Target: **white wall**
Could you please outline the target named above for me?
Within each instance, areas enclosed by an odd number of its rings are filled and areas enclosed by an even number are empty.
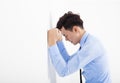
[[[53,16],[53,25],[56,26],[56,22],[58,21],[59,17],[63,15],[65,13],[69,11],[72,11],[76,13],[79,13],[84,22],[84,26],[87,31],[100,39],[106,49],[107,53],[108,53],[108,57],[110,66],[110,69],[112,77],[113,83],[119,83],[120,81],[119,77],[120,73],[120,67],[119,65],[120,61],[119,59],[120,55],[119,50],[120,44],[120,39],[119,35],[120,35],[119,31],[120,23],[120,1],[118,0],[89,0],[59,0],[61,1],[52,0],[52,3],[51,12]],[[57,83],[78,83],[79,79],[79,72],[77,72],[69,76],[62,78],[58,76],[57,77]],[[65,42],[67,49],[69,53],[73,53],[73,48],[78,47],[78,45],[76,46],[70,46],[70,42],[69,44]]]
[[[47,46],[47,30],[50,26],[49,21],[49,12],[48,1],[46,0],[40,1],[42,0],[0,0],[0,83],[49,83],[48,72],[48,68]]]

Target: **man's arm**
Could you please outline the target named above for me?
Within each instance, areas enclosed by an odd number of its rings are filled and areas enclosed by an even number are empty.
[[[52,63],[54,66],[58,74],[63,77],[64,76],[66,76],[80,69],[81,68],[82,68],[90,62],[101,55],[102,54],[100,54],[102,50],[100,49],[99,45],[95,44],[94,46],[90,44],[89,45],[85,45],[81,50],[72,55],[72,57],[66,62],[62,56],[59,50],[57,45],[56,44],[48,48],[48,50],[50,54],[50,56]]]
[[[62,41],[58,41],[60,42],[57,42],[57,46],[61,54],[66,62],[68,62],[68,61],[70,58],[70,56],[67,51],[65,47],[63,42]]]

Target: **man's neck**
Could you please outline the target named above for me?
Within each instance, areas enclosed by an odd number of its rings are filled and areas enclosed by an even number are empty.
[[[79,44],[81,40],[86,31],[85,30],[81,30],[80,35],[80,36],[79,40],[80,38],[79,42]]]

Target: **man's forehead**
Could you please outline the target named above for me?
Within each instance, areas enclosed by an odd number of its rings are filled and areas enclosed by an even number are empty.
[[[64,30],[66,29],[62,28],[60,29],[61,33],[64,33],[66,31]]]

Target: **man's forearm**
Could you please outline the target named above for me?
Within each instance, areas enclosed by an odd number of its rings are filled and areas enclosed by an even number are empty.
[[[54,40],[50,40],[48,43],[48,45],[49,47],[55,45],[56,43],[57,42],[53,39]]]

